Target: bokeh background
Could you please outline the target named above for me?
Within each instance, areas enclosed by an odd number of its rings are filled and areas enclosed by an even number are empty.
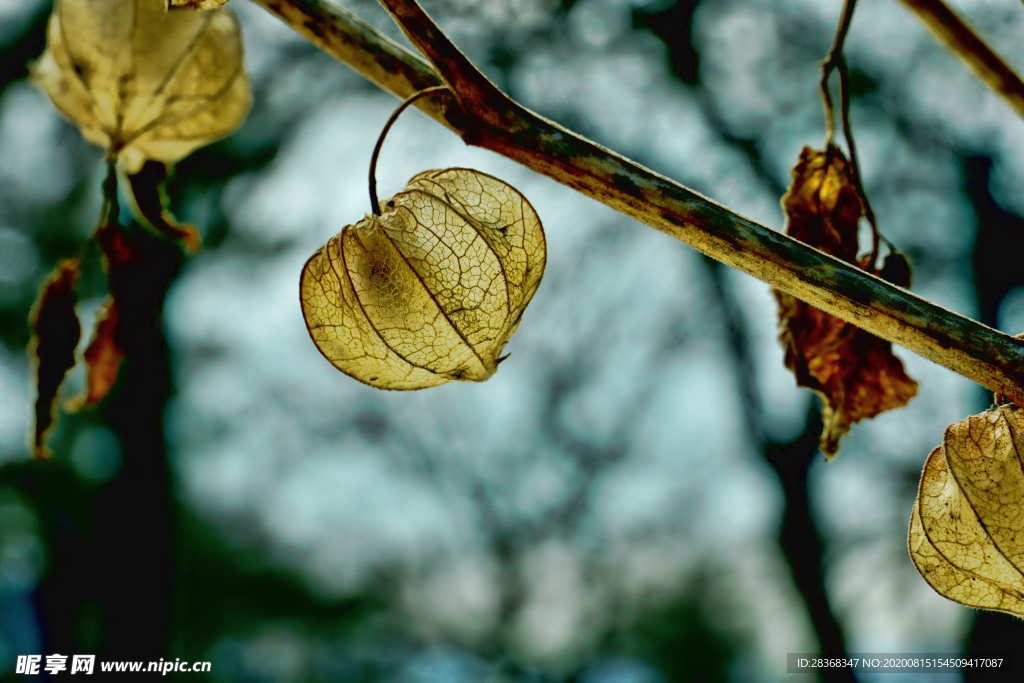
[[[373,142],[396,101],[300,39],[257,5],[237,0],[257,100],[241,131],[181,162],[169,188],[176,215],[201,227],[206,246],[172,274],[152,355],[128,365],[124,384],[98,411],[63,416],[52,440],[56,462],[31,463],[25,449],[32,399],[26,317],[40,283],[58,258],[77,254],[99,216],[102,159],[26,80],[26,65],[42,51],[49,1],[0,0],[0,676],[10,675],[16,653],[95,653],[108,658],[212,659],[212,673],[187,680],[638,683],[787,680],[787,652],[931,652],[1011,655],[1024,635],[1019,621],[962,608],[934,594],[914,570],[905,550],[906,523],[921,464],[948,424],[987,407],[990,399],[979,387],[907,352],[898,351],[922,387],[910,406],[854,428],[831,464],[817,454],[817,399],[794,385],[775,337],[775,306],[768,287],[499,156],[472,149],[416,111],[405,114],[385,144],[378,177],[383,197],[425,168],[468,165],[518,185],[538,210],[549,237],[549,269],[500,370],[490,381],[407,393],[376,392],[331,369],[308,340],[296,298],[300,266],[327,238],[368,211],[365,173]],[[783,227],[779,202],[800,149],[824,139],[817,68],[831,41],[841,3],[804,0],[426,0],[425,7],[493,80],[526,105],[771,227]],[[917,293],[1008,332],[1024,331],[1024,125],[896,1],[861,2],[847,44],[863,173],[884,233],[912,258]],[[1024,5],[1006,0],[959,0],[955,5],[1013,65],[1024,66]],[[398,32],[375,2],[347,0],[343,4],[398,40]],[[101,302],[102,281],[86,279],[79,311],[88,325]],[[918,677],[914,680],[974,680],[970,673]],[[63,396],[83,383],[78,369]]]

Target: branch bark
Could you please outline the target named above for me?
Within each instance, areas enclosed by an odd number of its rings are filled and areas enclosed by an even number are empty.
[[[416,3],[405,0],[381,0],[415,44],[434,62],[435,72],[420,59],[328,0],[254,0],[326,52],[330,53],[384,89],[402,98],[421,88],[446,83],[453,89],[455,98],[423,98],[418,102],[421,110],[459,134],[465,142],[497,152],[667,234],[732,267],[737,268],[816,307],[915,352],[1024,406],[1024,342],[950,311],[747,218],[691,190],[526,109],[503,94],[470,63]]]
[[[445,84],[434,69],[424,60],[380,33],[348,10],[329,0],[252,0],[273,14],[314,45],[344,63],[378,87],[403,99],[420,90]],[[447,122],[436,102],[419,101],[416,106],[436,120],[456,132],[461,132]]]
[[[1018,74],[974,32],[972,28],[941,0],[901,0],[906,7],[916,14],[919,18],[943,45],[959,57],[985,85],[1003,98],[1020,116],[1024,117],[1024,82]]]

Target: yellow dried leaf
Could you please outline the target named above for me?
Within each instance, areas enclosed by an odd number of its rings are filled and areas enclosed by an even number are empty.
[[[786,293],[775,291],[779,307],[779,338],[785,352],[785,364],[794,373],[798,385],[812,389],[822,398],[823,429],[819,446],[830,459],[838,450],[840,440],[855,422],[904,405],[916,394],[917,383],[906,374],[902,363],[892,352],[890,343],[807,304]],[[879,271],[872,264],[858,263],[858,224],[863,210],[849,164],[836,147],[819,152],[805,147],[793,172],[792,183],[782,201],[787,217],[787,234],[838,258],[905,286],[910,282],[909,264],[903,254],[891,253]]]
[[[85,138],[117,155],[123,169],[136,173],[147,158],[172,164],[197,148],[234,132],[247,114],[251,100],[250,86],[243,67],[242,43],[237,19],[226,9],[209,12],[166,12],[165,0],[57,0],[49,22],[46,50],[33,69],[33,79],[59,110],[79,128]]]
[[[455,168],[423,172],[410,180],[405,190],[383,204],[381,216],[369,216],[330,239],[305,265],[300,282],[300,298],[306,325],[316,346],[334,366],[358,380],[379,388],[404,390],[426,388],[454,380],[484,381],[496,371],[500,352],[517,327],[523,312],[540,283],[546,261],[546,245],[541,222],[528,200],[513,187],[492,176],[469,169]]]
[[[932,451],[925,463],[910,523],[908,545],[913,562],[927,582],[941,595],[967,606],[1002,611],[1024,617],[1024,410],[1005,404],[947,427],[943,445]]]

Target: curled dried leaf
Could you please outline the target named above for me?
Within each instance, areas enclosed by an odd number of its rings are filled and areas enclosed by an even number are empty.
[[[169,203],[165,189],[169,169],[164,163],[149,161],[144,164],[137,173],[128,174],[129,197],[135,213],[145,225],[154,231],[173,240],[185,248],[188,252],[193,253],[200,249],[202,241],[197,227],[191,224],[179,222],[168,207]]]
[[[33,79],[49,96],[57,108],[80,129],[85,138],[109,151],[128,172],[136,172],[147,158],[172,163],[201,146],[228,135],[238,127],[248,111],[251,99],[249,81],[244,71],[240,30],[236,18],[226,9],[209,12],[167,12],[165,0],[58,0],[49,21],[46,50],[33,69]]]
[[[125,353],[118,338],[120,317],[116,301],[109,296],[98,318],[92,338],[84,353],[84,357],[87,367],[86,385],[85,392],[69,402],[68,409],[73,410],[95,406],[107,396],[116,381]]]
[[[912,280],[912,271],[910,263],[906,256],[902,252],[892,251],[885,258],[881,269],[878,275],[884,279],[900,287],[910,288]]]
[[[939,594],[967,606],[1002,611],[1024,617],[1024,410],[1005,404],[947,427],[943,445],[932,451],[925,463],[910,522],[908,544],[913,562],[923,577]]]
[[[67,371],[75,365],[75,350],[81,334],[80,324],[75,310],[76,300],[75,288],[79,274],[79,263],[77,259],[65,259],[58,264],[42,287],[30,317],[30,324],[34,334],[29,347],[29,355],[34,360],[37,391],[35,407],[35,422],[32,438],[33,454],[38,458],[50,457],[45,445],[47,435],[54,422],[54,408],[59,390]]]
[[[851,167],[839,149],[833,146],[822,152],[804,146],[799,160],[792,170],[792,181],[781,202],[787,217],[787,234],[845,261],[855,263],[858,250],[858,225],[863,212],[863,207],[853,179]]]
[[[540,283],[546,260],[546,244],[540,220],[528,200],[513,187],[492,176],[469,169],[457,168],[423,172],[410,180],[405,190],[384,203],[380,216],[369,216],[330,239],[305,265],[300,279],[300,298],[306,325],[316,346],[334,366],[360,381],[382,389],[421,389],[454,380],[484,381],[496,371],[500,352],[517,327],[523,312]]]
[[[779,307],[779,338],[785,352],[785,364],[794,373],[798,385],[812,389],[821,396],[823,425],[821,449],[829,459],[838,451],[839,441],[855,422],[904,405],[916,394],[917,383],[906,374],[902,362],[892,353],[891,344],[782,292],[775,291]],[[899,284],[910,283],[909,263],[892,254],[885,260],[889,266],[876,271],[871,263],[858,263],[858,226],[863,210],[849,164],[836,147],[822,151],[803,148],[800,160],[793,170],[793,181],[782,202],[787,218],[787,234],[874,274],[898,278]]]

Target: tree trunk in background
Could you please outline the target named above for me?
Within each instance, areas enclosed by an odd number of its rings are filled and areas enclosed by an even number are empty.
[[[118,381],[100,413],[119,443],[120,467],[112,479],[95,488],[71,481],[69,496],[50,495],[46,504],[57,508],[39,511],[50,552],[49,572],[39,586],[36,597],[42,626],[44,653],[96,653],[99,659],[157,659],[168,654],[175,574],[175,542],[174,511],[163,418],[172,387],[168,352],[163,327],[163,304],[168,290],[182,263],[182,250],[135,227],[125,232],[131,247],[138,250],[138,260],[112,269],[110,285],[120,307],[123,330],[121,339],[126,355]],[[66,478],[65,463],[56,464],[50,474]],[[66,463],[68,452],[56,455]]]
[[[848,656],[844,631],[832,608],[826,586],[825,543],[811,505],[808,484],[808,476],[811,466],[819,455],[818,449],[821,427],[817,404],[813,403],[804,432],[796,440],[783,444],[767,442],[764,447],[765,459],[777,476],[784,496],[783,511],[779,526],[777,539],[779,547],[789,569],[795,589],[802,599],[805,610],[819,642],[819,654],[825,657],[844,658]],[[849,682],[858,680],[851,669],[822,669],[818,672],[822,680],[832,682]]]
[[[997,328],[999,307],[1006,295],[1013,289],[1024,285],[1024,273],[1020,266],[1021,243],[1024,238],[1024,218],[1001,207],[990,189],[993,161],[989,156],[965,155],[963,166],[964,190],[975,214],[976,235],[972,259],[979,322]],[[1005,657],[1004,665],[1000,670],[964,669],[964,681],[1005,680],[1009,672],[1024,673],[1024,657],[1020,654],[1024,636],[1024,621],[1003,613],[977,610],[965,647],[967,657]],[[983,390],[978,410],[986,409],[991,401],[991,394]],[[1022,330],[1003,330],[1011,334]]]
[[[700,258],[710,281],[710,292],[721,317],[726,339],[725,349],[731,354],[734,371],[734,384],[742,410],[746,433],[777,477],[783,494],[783,509],[776,538],[779,550],[793,581],[793,585],[818,642],[818,652],[821,656],[843,658],[847,656],[844,631],[832,608],[826,587],[825,544],[811,505],[808,483],[809,470],[817,457],[821,426],[818,399],[810,399],[804,426],[799,436],[787,443],[777,443],[768,437],[759,405],[760,399],[755,380],[757,375],[744,320],[745,312],[725,279],[726,266],[707,258]],[[854,672],[848,669],[820,669],[820,679],[829,683],[848,683],[856,680]]]

